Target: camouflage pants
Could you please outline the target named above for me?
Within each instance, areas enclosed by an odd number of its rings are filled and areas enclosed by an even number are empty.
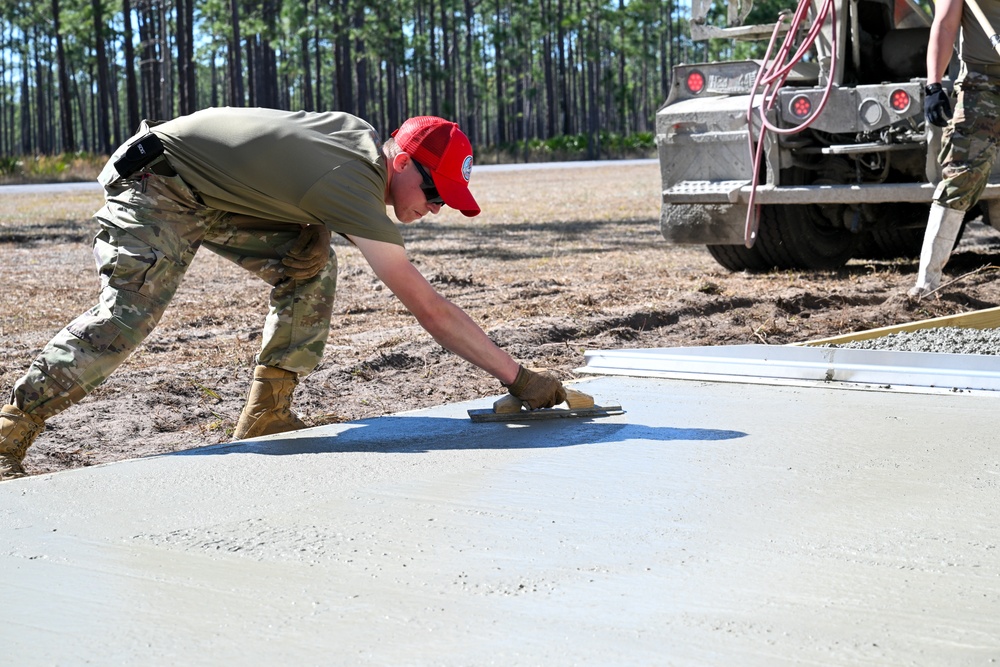
[[[70,323],[51,340],[13,387],[11,404],[44,420],[75,404],[104,381],[131,354],[156,326],[201,245],[253,272],[271,286],[269,311],[266,317],[258,363],[307,374],[320,362],[329,331],[336,280],[336,259],[333,251],[326,267],[313,279],[298,281],[286,277],[281,270],[281,259],[300,234],[300,226],[232,215],[205,207],[179,177],[158,176],[147,169],[128,179],[118,179],[106,186],[106,204],[95,216],[101,228],[94,241],[94,253],[100,280],[99,302]]]
[[[994,164],[1000,139],[1000,78],[963,68],[963,72],[956,83],[958,96],[953,118],[943,132],[941,153],[939,157],[942,168],[942,181],[937,185],[933,201],[947,208],[964,211],[968,211],[977,203],[985,188]]]

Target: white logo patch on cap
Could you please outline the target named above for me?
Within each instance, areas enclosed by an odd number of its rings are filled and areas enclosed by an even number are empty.
[[[462,167],[462,174],[464,178],[468,183],[471,177],[471,173],[473,162],[473,157],[470,155],[465,158]]]

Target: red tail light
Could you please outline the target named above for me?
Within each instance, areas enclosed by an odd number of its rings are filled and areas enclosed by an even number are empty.
[[[705,79],[703,74],[700,71],[694,70],[689,72],[686,79],[686,86],[690,93],[696,94],[701,93],[705,86]]]
[[[909,107],[911,103],[911,97],[905,90],[897,89],[890,94],[889,101],[890,107],[895,111],[901,113],[906,111]]]
[[[809,116],[812,111],[812,102],[806,95],[797,95],[790,101],[789,108],[791,114],[797,118],[803,119]]]

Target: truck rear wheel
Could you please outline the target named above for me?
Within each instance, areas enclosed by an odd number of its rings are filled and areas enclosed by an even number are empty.
[[[899,203],[874,205],[872,209],[876,223],[872,229],[862,237],[856,257],[875,260],[886,260],[900,258],[910,259],[919,257],[930,206],[918,203],[899,202]]]
[[[871,232],[871,241],[865,243],[866,252],[859,252],[858,256],[866,259],[885,260],[900,258],[911,259],[919,257],[924,233],[922,229],[904,229],[900,230],[888,228],[886,229],[876,229]]]
[[[708,250],[715,260],[729,270],[759,272],[775,269],[826,270],[840,268],[852,257],[857,247],[858,237],[845,228],[833,225],[822,213],[817,205],[763,205],[761,209],[757,240],[752,248],[739,245],[708,245]]]
[[[716,261],[728,270],[736,272],[742,271],[759,272],[765,272],[773,268],[770,262],[763,258],[756,244],[753,248],[747,248],[743,245],[710,245],[706,246],[709,252]]]

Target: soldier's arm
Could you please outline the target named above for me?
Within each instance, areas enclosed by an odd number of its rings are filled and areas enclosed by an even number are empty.
[[[935,13],[929,37],[926,62],[927,68],[927,84],[939,83],[952,57],[961,23],[964,0],[939,0],[935,5]]]
[[[481,328],[462,310],[439,294],[409,260],[404,249],[395,244],[350,236],[350,240],[357,246],[378,277],[416,318],[423,328],[430,333],[439,344],[494,376],[505,385],[512,384],[518,375],[519,365],[507,353],[494,344]]]

